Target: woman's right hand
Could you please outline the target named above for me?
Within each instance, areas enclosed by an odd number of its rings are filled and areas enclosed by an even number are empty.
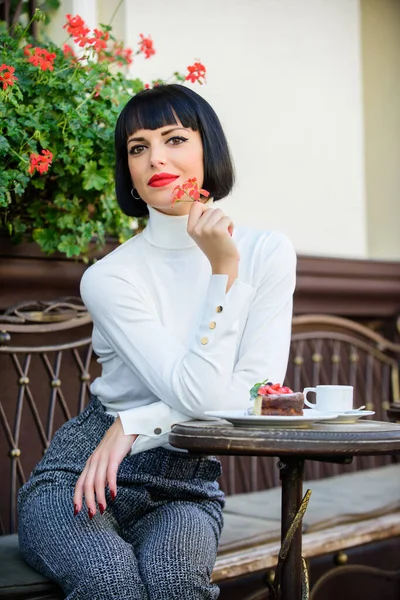
[[[133,434],[125,435],[123,429],[120,417],[118,416],[110,427],[97,447],[87,461],[84,469],[77,481],[74,494],[74,515],[78,514],[82,507],[83,499],[85,495],[85,500],[88,510],[89,518],[92,519],[96,512],[96,500],[102,515],[107,505],[106,502],[105,489],[108,483],[111,499],[115,499],[117,492],[117,472],[120,464],[130,451],[133,443],[138,436]]]
[[[237,247],[232,238],[234,226],[232,219],[224,214],[223,210],[216,208],[212,208],[199,202],[193,202],[189,214],[187,230],[189,234],[207,257],[211,265],[213,274],[227,274],[229,278],[227,291],[237,277],[240,257]]]

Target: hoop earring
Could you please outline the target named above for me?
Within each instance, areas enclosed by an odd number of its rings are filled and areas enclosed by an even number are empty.
[[[139,200],[141,200],[141,197],[140,196],[136,196],[134,195],[134,191],[138,191],[134,188],[132,188],[131,191],[131,195],[134,199]]]

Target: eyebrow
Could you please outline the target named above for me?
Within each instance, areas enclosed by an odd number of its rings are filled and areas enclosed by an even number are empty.
[[[164,137],[168,135],[174,131],[177,130],[183,130],[187,131],[187,129],[183,127],[174,127],[172,128],[167,130],[160,134]],[[144,142],[147,140],[143,137],[132,137],[128,138],[127,143],[128,144],[131,142]]]

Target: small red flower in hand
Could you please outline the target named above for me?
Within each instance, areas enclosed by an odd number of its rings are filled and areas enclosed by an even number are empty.
[[[208,198],[210,194],[207,190],[203,189],[199,189],[198,184],[196,178],[190,178],[183,183],[182,186],[179,185],[174,188],[173,193],[173,205],[177,202],[184,202],[203,201]],[[190,199],[182,199],[186,194]],[[199,197],[203,196],[205,198],[203,200]]]

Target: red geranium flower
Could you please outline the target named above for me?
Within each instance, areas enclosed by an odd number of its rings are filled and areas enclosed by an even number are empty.
[[[39,67],[43,70],[54,70],[53,64],[56,54],[48,52],[45,48],[36,47],[31,50],[26,46],[24,52],[28,57],[28,61],[35,66]]]
[[[30,175],[34,174],[36,169],[40,174],[46,173],[52,163],[53,155],[50,151],[46,149],[47,150],[42,150],[41,155],[33,153],[30,156],[30,165],[28,171]]]
[[[187,67],[189,72],[187,76],[186,75],[186,80],[188,80],[192,82],[193,83],[197,81],[201,84],[204,82],[200,80],[202,79],[205,80],[206,69],[204,65],[200,62],[196,62],[192,65]]]
[[[75,43],[82,47],[91,45],[98,54],[99,54],[108,47],[106,42],[109,40],[109,32],[104,32],[96,28],[93,31],[92,37],[89,37],[90,31],[85,22],[79,15],[73,17],[69,14],[66,15],[68,22],[62,27],[67,29],[68,32],[72,37]]]
[[[145,54],[145,58],[147,59],[151,56],[155,54],[155,50],[153,46],[153,42],[151,38],[149,37],[144,37],[143,34],[140,34],[141,40],[139,41],[139,45],[140,47],[139,52],[141,52]]]
[[[3,86],[3,90],[4,90],[9,86],[13,86],[14,82],[18,80],[19,79],[12,74],[15,72],[15,68],[11,66],[5,65],[7,64],[2,64],[0,67],[0,82]]]
[[[91,43],[87,35],[90,31],[83,19],[78,15],[74,17],[67,13],[66,17],[68,21],[63,27],[67,29],[67,31],[72,37],[75,43],[79,44],[80,47],[84,47],[86,44]]]
[[[75,58],[75,54],[72,48],[72,47],[67,44],[64,44],[63,47],[63,51],[64,55],[67,59],[67,57]]]
[[[99,53],[102,50],[107,48],[107,43],[106,43],[109,38],[109,36],[108,32],[102,32],[101,30],[95,29],[94,30],[94,36],[93,38],[89,38],[89,43],[93,44],[93,49],[94,47],[95,51]]]
[[[110,51],[114,55],[107,58],[111,62],[116,59],[118,66],[128,65],[132,64],[133,60],[132,56],[134,51],[130,48],[123,48],[122,43],[114,43],[114,44]]]
[[[133,60],[132,56],[133,54],[133,50],[130,48],[127,48],[123,49],[123,54],[122,52],[123,57],[128,65],[132,64]]]

